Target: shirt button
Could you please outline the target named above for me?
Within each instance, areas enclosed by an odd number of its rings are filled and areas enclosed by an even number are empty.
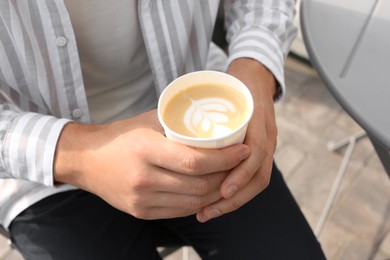
[[[83,114],[81,109],[74,109],[72,112],[72,116],[73,118],[77,118],[77,119],[81,117],[82,115]]]
[[[66,45],[67,43],[67,38],[62,36],[61,36],[57,38],[56,41],[57,46],[62,47]]]

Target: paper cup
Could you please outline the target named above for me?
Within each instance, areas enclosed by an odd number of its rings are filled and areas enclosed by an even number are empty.
[[[234,144],[243,143],[245,137],[248,124],[252,116],[254,105],[252,96],[248,88],[238,79],[228,74],[215,71],[198,71],[183,75],[171,82],[162,93],[159,99],[158,106],[158,118],[165,132],[166,137],[171,140],[190,146],[202,148],[223,148]],[[205,84],[212,86],[214,84],[221,84],[227,87],[232,88],[240,92],[244,96],[246,104],[247,111],[243,111],[244,119],[240,125],[232,130],[231,132],[222,134],[220,136],[210,137],[192,137],[181,134],[174,131],[164,122],[163,117],[164,110],[167,104],[173,96],[174,96],[180,91],[194,85]]]

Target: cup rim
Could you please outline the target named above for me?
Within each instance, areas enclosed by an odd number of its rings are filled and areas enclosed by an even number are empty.
[[[162,92],[158,101],[157,113],[160,124],[162,125],[164,130],[164,135],[167,128],[173,136],[174,135],[179,138],[188,141],[199,141],[203,142],[212,141],[219,141],[227,137],[231,136],[240,131],[248,125],[253,115],[254,109],[254,104],[253,97],[250,91],[246,85],[242,81],[235,77],[227,73],[222,72],[218,71],[206,70],[202,70],[200,71],[196,71],[187,73],[182,75],[178,77],[170,83],[167,86]],[[239,126],[228,133],[217,137],[192,137],[184,135],[172,130],[164,121],[162,117],[162,111],[161,104],[162,100],[161,97],[166,94],[167,90],[171,85],[185,77],[191,76],[195,74],[202,74],[205,73],[221,74],[225,77],[229,77],[233,80],[237,81],[241,85],[244,87],[245,91],[247,91],[249,95],[244,95],[248,103],[248,108],[249,112],[246,118]]]

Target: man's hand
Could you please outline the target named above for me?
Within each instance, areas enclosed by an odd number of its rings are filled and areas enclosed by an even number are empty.
[[[276,87],[276,82],[273,76],[266,68],[256,61],[251,59],[242,58],[234,61],[229,67],[227,72],[241,80],[250,90],[254,98],[255,108],[253,116],[248,127],[245,144],[249,146],[251,151],[250,157],[235,168],[223,182],[220,191],[223,199],[206,207],[197,213],[197,217],[200,222],[204,222],[224,214],[235,210],[243,205],[262,191],[268,186],[272,169],[273,156],[275,151],[277,139],[277,129],[275,119],[273,99]]]
[[[163,134],[163,130],[158,122],[156,110],[140,115],[140,116],[106,125],[83,125],[72,123],[65,126],[60,137],[57,147],[54,165],[55,181],[59,183],[67,183],[96,194],[113,206],[138,218],[147,219],[172,218],[194,214],[204,207],[223,198],[219,190],[228,173],[250,154],[247,145],[242,144],[223,149],[213,150],[191,148],[168,140]],[[235,183],[236,179],[240,174],[240,170],[231,176],[226,184]]]

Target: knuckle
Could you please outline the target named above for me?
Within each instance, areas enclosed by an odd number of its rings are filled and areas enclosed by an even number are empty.
[[[185,171],[186,171],[189,173],[193,173],[197,172],[201,170],[200,158],[194,154],[186,154],[183,158],[182,164]]]
[[[132,180],[132,185],[135,191],[136,190],[143,190],[148,189],[151,185],[151,181],[145,176],[147,175],[141,174],[135,174],[133,179]]]
[[[142,191],[151,189],[155,184],[156,186],[155,174],[152,169],[150,169],[146,167],[143,168],[138,170],[135,170],[133,174],[129,174],[128,177],[129,181],[128,182],[131,188],[137,191]]]

